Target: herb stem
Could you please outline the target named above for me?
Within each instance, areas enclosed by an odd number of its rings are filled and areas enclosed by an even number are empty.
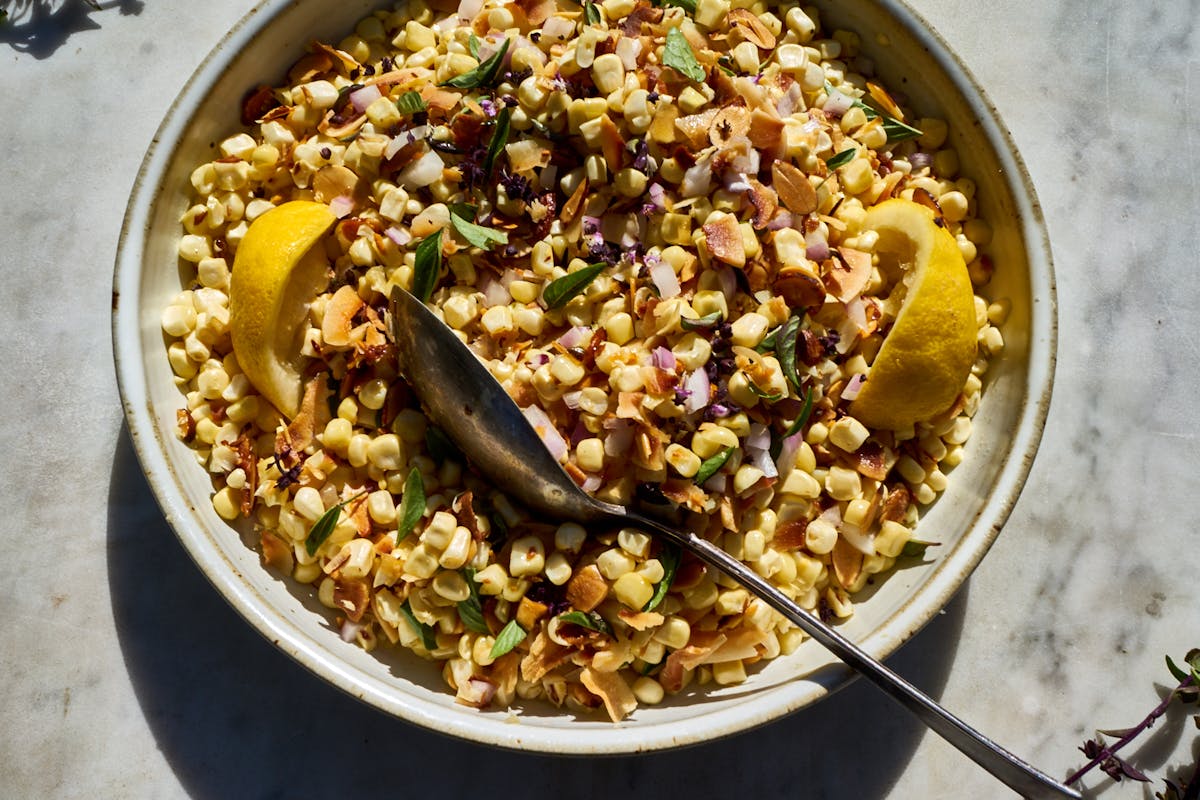
[[[1078,782],[1084,775],[1115,754],[1143,732],[1149,728],[1165,713],[1171,702],[1180,691],[1196,685],[1192,677],[1188,676],[1174,689],[1170,692],[1154,710],[1136,726],[1130,729],[1114,744],[1105,746],[1085,765],[1067,778],[1065,782],[1068,785]]]

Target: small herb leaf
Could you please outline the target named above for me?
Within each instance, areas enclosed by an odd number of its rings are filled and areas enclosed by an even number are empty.
[[[811,414],[813,403],[813,391],[810,387],[806,392],[804,405],[800,413],[797,417],[785,432],[783,438],[789,437],[800,431],[807,422]]]
[[[748,387],[753,394],[770,402],[774,402],[779,400],[784,396],[780,393],[770,393],[760,387],[752,381],[748,381]]]
[[[719,311],[697,318],[691,318],[681,317],[680,322],[683,329],[688,331],[705,330],[711,329],[721,321],[722,316]]]
[[[606,634],[611,635],[611,628],[606,621],[598,614],[594,612],[586,612],[575,610],[558,615],[560,622],[577,625],[586,629]]]
[[[463,89],[472,89],[492,85],[498,73],[510,43],[510,39],[506,39],[495,53],[472,70],[450,79],[440,85]]]
[[[729,459],[733,451],[733,448],[727,447],[704,461],[694,477],[693,482],[698,485],[702,485],[706,482],[722,468]]]
[[[495,659],[509,652],[524,640],[527,634],[515,619],[509,621],[496,637],[488,657]]]
[[[508,244],[508,237],[507,233],[473,223],[456,214],[451,214],[451,222],[456,231],[470,244],[481,249],[488,250],[496,243],[503,244]]]
[[[420,471],[414,467],[410,472],[406,480],[398,516],[398,539],[402,539],[412,532],[416,524],[424,514],[426,499],[423,482]]]
[[[396,105],[398,109],[402,114],[413,115],[427,110],[427,105],[419,93],[415,91],[408,91],[396,99]]]
[[[883,128],[886,134],[889,142],[898,142],[923,136],[923,132],[889,116],[883,115]]]
[[[498,112],[494,129],[482,168],[485,176],[490,176],[496,159],[507,143],[509,136],[511,110],[507,105]]]
[[[586,289],[601,272],[608,266],[602,262],[579,269],[553,281],[545,287],[543,296],[547,306],[551,310],[559,308]]]
[[[700,82],[705,79],[705,70],[700,66],[690,45],[679,28],[671,28],[667,34],[662,58],[665,65],[673,68],[693,81]]]
[[[586,23],[590,25],[599,25],[601,22],[601,16],[598,8],[595,3],[586,1],[583,3],[584,15]]]
[[[851,147],[832,156],[826,162],[827,169],[835,170],[847,164],[854,159],[857,153],[857,148]]]
[[[661,604],[668,594],[681,559],[681,551],[676,545],[667,544],[663,553],[658,556],[664,571],[663,577],[656,586],[654,593],[643,609],[645,611],[652,611]]]
[[[325,542],[335,529],[341,513],[347,504],[361,497],[367,490],[363,490],[350,497],[336,504],[321,515],[311,528],[305,542],[306,550],[310,556],[315,555],[320,546]]]
[[[789,382],[799,390],[800,384],[800,379],[797,372],[796,359],[796,349],[801,323],[801,317],[793,315],[784,323],[776,337],[776,344],[775,349],[782,371]]]
[[[924,557],[928,547],[937,546],[941,543],[924,541],[916,539],[910,539],[904,546],[902,552],[903,556]]]
[[[466,600],[457,603],[458,615],[466,628],[477,633],[486,634],[490,633],[483,615],[482,604],[475,579],[474,570],[470,567],[464,567],[461,573],[468,586],[470,594]]]
[[[442,261],[442,242],[443,230],[440,229],[437,233],[422,240],[416,247],[413,283],[413,295],[423,302],[428,302],[441,271]]]
[[[697,0],[666,0],[663,5],[680,7],[689,13],[695,15],[697,8]]]
[[[477,35],[473,32],[469,34],[468,46],[470,55],[477,61],[480,61],[479,46],[479,40]]]
[[[402,613],[408,622],[421,637],[422,643],[426,650],[431,652],[437,648],[437,644],[434,631],[431,626],[425,624],[418,621],[413,613],[408,599],[399,607]]]

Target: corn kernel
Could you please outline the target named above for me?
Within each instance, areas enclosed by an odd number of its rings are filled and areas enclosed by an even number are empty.
[[[509,573],[515,577],[520,577],[539,574],[545,567],[545,549],[541,539],[535,536],[524,536],[513,541],[510,554]]]
[[[815,555],[823,555],[831,552],[838,538],[838,532],[832,523],[822,518],[818,518],[809,522],[805,532],[805,546],[807,550]]]
[[[613,586],[613,592],[619,602],[636,611],[642,609],[649,601],[653,595],[654,590],[650,583],[642,576],[635,572],[631,571],[623,574],[617,578]]]
[[[602,552],[596,561],[596,565],[603,576],[609,580],[615,580],[634,570],[636,563],[632,557],[619,548],[611,548]]]

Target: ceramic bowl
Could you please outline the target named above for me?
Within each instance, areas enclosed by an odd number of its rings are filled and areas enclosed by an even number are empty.
[[[369,0],[319,1],[265,0],[224,37],[182,89],[158,131],[141,168],[128,207],[116,263],[114,329],[118,375],[130,432],[142,465],[165,516],[196,563],[220,593],[264,636],[321,678],[387,713],[447,734],[504,747],[556,753],[623,753],[688,745],[745,730],[810,705],[848,682],[852,674],[811,641],[790,656],[770,661],[739,686],[692,688],[656,707],[642,707],[618,726],[599,715],[581,719],[538,700],[510,710],[477,711],[455,704],[436,667],[396,648],[381,647],[371,654],[341,640],[313,595],[261,567],[249,530],[234,530],[213,513],[209,475],[174,434],[176,409],[184,404],[165,356],[160,311],[180,287],[176,249],[180,214],[188,207],[189,175],[194,165],[214,158],[214,144],[239,128],[240,99],[250,87],[279,79],[312,38],[337,41],[378,4]],[[947,44],[908,6],[897,0],[841,0],[820,3],[824,28],[857,30],[883,84],[905,93],[920,115],[946,118],[966,175],[977,181],[981,215],[993,223],[996,236],[990,250],[998,267],[989,292],[1011,300],[1013,311],[1004,328],[1007,348],[993,366],[964,463],[953,472],[949,489],[921,522],[943,542],[930,561],[896,570],[863,602],[842,630],[875,656],[883,659],[914,634],[943,607],[983,557],[1015,503],[1035,453],[1049,401],[1055,349],[1055,299],[1050,254],[1040,210],[1025,169],[995,109]]]

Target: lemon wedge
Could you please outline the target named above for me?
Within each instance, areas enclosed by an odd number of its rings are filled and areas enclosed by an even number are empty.
[[[302,390],[302,374],[305,358],[301,355],[302,339],[310,303],[327,285],[328,261],[319,242],[337,219],[326,204],[308,201],[291,201],[265,212],[250,224],[236,252],[230,283],[230,328],[233,351],[249,382],[289,420],[298,413]]]
[[[870,208],[863,226],[880,234],[876,250],[885,271],[891,263],[905,272],[897,288],[905,293],[894,323],[867,374],[865,383],[849,408],[850,414],[869,427],[897,430],[931,418],[948,409],[960,393],[976,357],[977,332],[973,292],[965,262],[952,235],[935,223],[932,210],[908,200],[891,199]]]

